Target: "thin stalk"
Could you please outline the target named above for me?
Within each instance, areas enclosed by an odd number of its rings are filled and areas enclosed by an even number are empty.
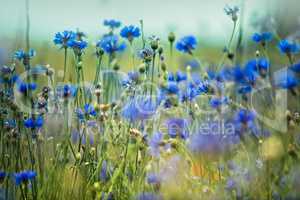
[[[150,95],[150,102],[152,98],[152,89],[153,91],[152,86],[154,80],[154,76],[155,62],[156,53],[154,53],[153,56],[152,64],[151,79]]]
[[[227,46],[228,50],[229,52],[230,50],[231,46],[235,33],[237,25],[237,23],[235,20],[234,23],[233,29],[231,34],[230,39]],[[220,67],[222,66],[226,57],[226,51],[225,54],[224,52],[221,60],[219,64],[217,65]]]
[[[99,56],[97,68],[96,70],[96,74],[94,80],[94,85],[95,87],[97,83],[98,85],[100,72],[101,70],[102,56]]]
[[[30,15],[29,4],[29,0],[25,0],[26,17],[26,52],[29,52],[30,46]]]
[[[64,68],[63,79],[63,83],[65,80],[67,68],[67,48],[64,48]]]
[[[143,20],[140,20],[141,29],[142,37],[141,36],[142,40],[142,49],[144,49],[146,44],[145,38],[144,35],[144,27]]]
[[[170,65],[172,65],[173,61],[173,42],[170,42]]]
[[[133,67],[132,67],[135,72],[135,56],[133,47],[133,43],[131,41],[130,43],[130,47],[132,55],[132,63]]]

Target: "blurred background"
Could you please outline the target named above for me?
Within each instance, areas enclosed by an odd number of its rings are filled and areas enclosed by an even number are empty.
[[[175,32],[176,38],[190,34],[196,35],[199,43],[194,55],[201,61],[200,65],[207,67],[216,66],[222,58],[223,49],[227,44],[231,34],[233,26],[231,18],[226,15],[223,8],[227,5],[240,7],[239,18],[239,32],[242,32],[241,48],[237,50],[235,56],[241,66],[248,59],[254,58],[258,46],[251,41],[251,36],[254,32],[269,31],[283,38],[287,37],[298,41],[300,37],[300,19],[299,15],[300,5],[300,0],[173,0],[45,0],[29,0],[30,26],[30,39],[31,47],[36,50],[37,54],[32,61],[33,65],[49,65],[55,69],[58,81],[62,73],[64,53],[55,46],[52,41],[55,33],[65,30],[76,30],[77,28],[86,33],[89,46],[83,59],[85,77],[88,79],[94,77],[97,60],[95,54],[95,43],[108,29],[103,26],[103,19],[116,19],[121,21],[123,25],[133,24],[139,26],[141,18],[144,22],[145,37],[155,34],[161,38],[161,43],[165,48],[165,58],[170,71],[180,69],[184,70],[184,66],[194,58],[175,51],[171,62],[167,38],[170,31]],[[15,50],[25,48],[26,18],[26,0],[0,0],[1,4],[0,11],[0,65],[12,63],[12,56]],[[269,45],[269,57],[272,65],[271,70],[275,71],[287,66],[288,60],[285,56],[280,54],[277,47],[278,37]],[[118,62],[123,72],[132,69],[130,50],[118,56]],[[134,42],[134,49],[136,53],[141,47],[140,40]],[[68,68],[74,66],[73,56],[68,57]],[[238,44],[236,36],[233,45]]]

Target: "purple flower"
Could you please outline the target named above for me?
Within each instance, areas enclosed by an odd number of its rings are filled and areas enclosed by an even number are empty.
[[[231,147],[228,145],[231,145],[230,141],[224,137],[223,137],[220,135],[210,134],[196,133],[191,136],[190,142],[188,148],[189,146],[190,151],[194,153],[194,154],[198,154],[205,153],[203,154],[214,153],[221,153],[225,151],[228,147]]]
[[[232,149],[235,145],[236,144],[240,142],[240,138],[239,137],[235,132],[234,126],[232,123],[226,122],[212,121],[208,121],[202,123],[199,130],[195,131],[197,132],[193,134],[192,133],[188,144],[188,149],[189,147],[190,151],[196,154],[219,154],[227,151]]]
[[[149,173],[147,176],[147,182],[148,184],[152,184],[155,185],[160,183],[161,181],[161,179],[158,174],[154,173]]]
[[[226,188],[227,190],[231,190],[235,189],[237,184],[235,180],[232,178],[228,178],[227,182],[226,183]]]
[[[246,131],[250,130],[249,131],[255,136],[258,136],[259,132],[259,130],[256,124],[255,125],[256,114],[254,111],[245,109],[239,109],[235,114],[233,122],[235,125],[235,129],[236,133],[240,135]]]
[[[157,102],[155,99],[151,99],[151,97],[147,96],[137,96],[135,97],[131,97],[127,103],[125,105],[122,111],[122,116],[126,119],[132,122],[141,121],[151,118],[155,113],[158,106]]]
[[[166,120],[165,124],[166,124],[168,131],[169,136],[172,138],[176,138],[178,136],[183,139],[187,139],[188,135],[188,123],[186,119],[178,118],[171,118],[167,120]]]
[[[101,181],[106,182],[108,179],[108,174],[107,167],[108,169],[107,162],[105,159],[102,163],[102,164],[100,172],[100,176],[99,176]]]
[[[154,133],[150,139],[149,138],[148,144],[150,148],[150,154],[155,157],[159,157],[160,153],[160,145],[162,144],[163,138],[163,134],[161,132],[157,132],[155,133]]]

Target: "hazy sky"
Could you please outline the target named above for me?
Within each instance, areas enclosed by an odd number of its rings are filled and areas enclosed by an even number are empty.
[[[145,32],[149,34],[151,33],[165,36],[171,30],[176,30],[177,34],[196,34],[201,35],[205,38],[212,39],[216,36],[221,40],[225,39],[230,33],[232,26],[230,19],[224,14],[223,9],[226,4],[238,4],[243,0],[30,0],[31,26],[31,34],[33,38],[39,38],[43,37],[43,39],[52,38],[55,32],[67,29],[76,29],[77,27],[88,33],[91,39],[95,38],[106,30],[102,25],[102,20],[112,18],[121,20],[125,24],[138,24],[140,19],[144,19],[145,28]],[[16,33],[20,33],[24,32],[25,22],[25,0],[0,0],[0,26],[1,24],[0,36],[5,37],[16,37]],[[261,12],[272,12],[272,8],[276,5],[277,0],[245,0],[245,4],[246,22],[253,10],[258,10]]]

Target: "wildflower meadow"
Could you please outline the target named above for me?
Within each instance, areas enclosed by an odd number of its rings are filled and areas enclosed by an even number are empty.
[[[181,200],[216,200],[220,199],[261,200],[300,200],[300,124],[300,45],[296,38],[283,36],[274,28],[256,30],[245,36],[242,23],[243,7],[236,5],[224,5],[222,21],[230,22],[230,35],[217,50],[219,57],[212,53],[214,47],[202,46],[201,32],[197,35],[185,30],[185,35],[170,30],[165,38],[158,34],[146,32],[147,22],[137,17],[135,23],[130,24],[117,18],[100,19],[96,27],[102,26],[106,33],[97,36],[98,40],[89,40],[89,33],[78,27],[62,29],[52,33],[48,39],[51,58],[48,63],[38,63],[49,51],[32,48],[35,40],[31,38],[29,0],[24,0],[27,16],[23,19],[25,26],[23,46],[6,51],[8,58],[0,67],[0,200]],[[246,41],[254,47],[248,50],[241,41]],[[209,59],[203,58],[202,52],[206,55]]]

